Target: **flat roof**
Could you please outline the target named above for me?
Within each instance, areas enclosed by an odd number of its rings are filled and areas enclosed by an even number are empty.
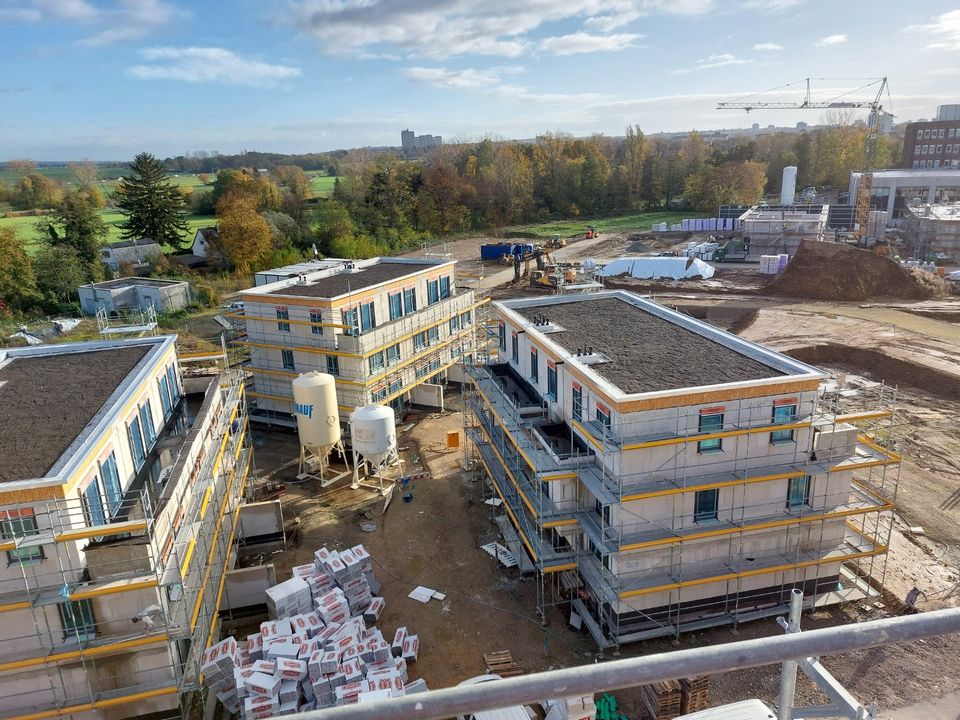
[[[129,341],[97,349],[86,349],[98,343],[78,343],[76,351],[64,350],[71,346],[36,346],[19,355],[15,349],[0,355],[0,483],[44,477],[98,415],[112,396],[157,344]],[[53,349],[58,352],[42,352]]]
[[[135,285],[149,287],[162,287],[175,285],[188,284],[188,281],[178,280],[168,280],[151,278],[133,277],[121,278],[83,285],[82,287],[112,289],[133,286]]]
[[[441,261],[425,259],[401,258],[375,258],[369,261],[356,261],[352,270],[342,269],[338,267],[307,274],[305,283],[293,278],[257,288],[262,292],[272,295],[333,298],[362,290],[431,268],[454,263],[447,260]]]
[[[960,222],[960,203],[954,204],[941,204],[914,206],[908,206],[907,208],[911,214],[918,218],[931,219],[946,221]]]
[[[607,291],[590,295],[524,300],[510,300],[499,303],[526,319],[525,330],[565,351],[564,361],[578,365],[581,370],[612,386],[622,396],[726,384],[779,379],[794,375],[823,376],[816,369],[634,294],[626,291]],[[594,362],[592,358],[575,355],[577,350],[592,346],[595,354],[603,356],[606,361]],[[534,324],[534,317],[546,316],[550,326]],[[562,330],[554,331],[552,326],[559,326]]]

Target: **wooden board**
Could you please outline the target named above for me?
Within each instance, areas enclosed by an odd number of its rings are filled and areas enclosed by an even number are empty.
[[[517,666],[513,659],[511,651],[496,651],[498,652],[484,654],[484,662],[488,673],[496,674],[502,677],[508,677],[523,674],[523,670]]]

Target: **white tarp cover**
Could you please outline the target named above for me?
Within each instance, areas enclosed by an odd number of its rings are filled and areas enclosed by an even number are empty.
[[[698,277],[706,279],[714,275],[714,268],[707,263],[697,258],[677,257],[621,257],[608,263],[598,274],[605,277],[628,275],[638,279],[668,278],[678,280]]]

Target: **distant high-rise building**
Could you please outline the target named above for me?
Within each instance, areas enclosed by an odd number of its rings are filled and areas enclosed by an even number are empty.
[[[955,121],[960,120],[960,104],[952,104],[948,105],[942,105],[937,107],[937,121]]]
[[[803,132],[807,131],[808,127],[808,123],[801,121],[800,121],[796,123],[796,130]]]
[[[956,167],[960,166],[960,105],[943,105],[938,107],[936,120],[909,123],[905,130],[901,168],[927,168]]]
[[[442,137],[427,134],[418,136],[412,131],[408,129],[401,132],[401,142],[403,151],[406,156],[414,156],[425,150],[442,145]]]

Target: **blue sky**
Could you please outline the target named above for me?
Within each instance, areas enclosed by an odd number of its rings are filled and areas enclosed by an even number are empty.
[[[0,0],[0,159],[127,159],[142,149],[163,156],[198,150],[308,152],[366,145],[398,145],[402,128],[467,140],[483,136],[530,137],[544,131],[621,135],[626,124],[636,123],[648,132],[821,121],[818,111],[721,112],[716,103],[807,77],[890,77],[892,112],[901,120],[933,116],[936,104],[960,102],[960,3],[845,0],[288,0],[278,2],[178,0]],[[831,80],[818,83],[824,99],[861,83]],[[767,99],[797,98],[773,93]]]

